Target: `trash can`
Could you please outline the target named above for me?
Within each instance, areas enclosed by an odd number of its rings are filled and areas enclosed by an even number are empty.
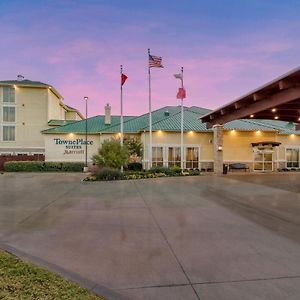
[[[227,164],[223,164],[223,174],[225,174],[226,175],[228,171],[228,165]]]

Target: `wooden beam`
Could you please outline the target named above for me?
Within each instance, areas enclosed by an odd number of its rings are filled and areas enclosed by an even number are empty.
[[[294,85],[291,81],[283,80],[282,80],[278,82],[279,88],[280,90],[289,89],[287,88],[292,88]]]
[[[214,120],[212,121],[212,125],[219,124],[224,124],[230,121],[238,119],[247,118],[252,114],[256,115],[255,114],[272,108],[300,98],[300,87],[294,87],[296,88],[287,89],[268,97],[260,101],[250,104],[232,112],[224,116],[215,116]]]
[[[264,98],[265,97],[261,94],[255,93],[253,95],[253,99],[254,101],[258,101]]]
[[[226,111],[225,109],[221,109],[220,111],[221,115],[223,115],[227,112]]]
[[[233,104],[235,105],[234,106],[236,110],[240,108],[241,108],[241,104],[237,102]]]

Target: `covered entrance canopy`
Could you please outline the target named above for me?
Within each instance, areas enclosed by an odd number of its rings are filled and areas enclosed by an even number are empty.
[[[217,124],[222,125],[230,121],[238,119],[266,119],[287,121],[296,123],[297,130],[300,129],[300,67],[299,67],[283,75],[278,78],[247,94],[199,118],[208,125],[206,127],[210,128]]]
[[[239,119],[262,119],[283,121],[290,122],[293,128],[295,123],[296,130],[300,130],[300,67],[299,67],[291,71],[262,86],[247,94],[201,117],[202,122],[206,123],[207,128],[213,128],[214,136],[214,169],[215,173],[222,173],[223,167],[223,125],[231,121]]]

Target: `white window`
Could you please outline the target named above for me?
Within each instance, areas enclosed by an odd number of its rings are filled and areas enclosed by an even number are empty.
[[[15,89],[10,87],[3,87],[3,102],[6,103],[15,103]]]
[[[299,168],[299,148],[287,148],[286,150],[286,154],[287,168]]]
[[[152,147],[152,165],[155,166],[163,166],[163,147]]]
[[[3,122],[15,122],[15,107],[5,106],[3,108]]]
[[[169,147],[168,150],[168,167],[181,166],[181,148],[179,147]]]
[[[192,169],[199,168],[199,148],[197,147],[186,147],[186,168],[188,169]]]
[[[3,141],[15,141],[15,126],[3,126]]]

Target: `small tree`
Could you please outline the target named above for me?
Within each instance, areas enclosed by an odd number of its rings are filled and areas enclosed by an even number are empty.
[[[130,157],[137,157],[141,158],[143,155],[143,146],[141,140],[137,138],[131,138],[129,137],[124,139],[124,144],[128,149]]]
[[[111,140],[105,140],[102,145],[102,147],[98,149],[98,154],[96,154],[92,157],[93,161],[99,165],[99,166],[113,168],[118,169],[126,165],[129,159],[129,152],[127,146],[121,147],[119,140],[113,139]]]

